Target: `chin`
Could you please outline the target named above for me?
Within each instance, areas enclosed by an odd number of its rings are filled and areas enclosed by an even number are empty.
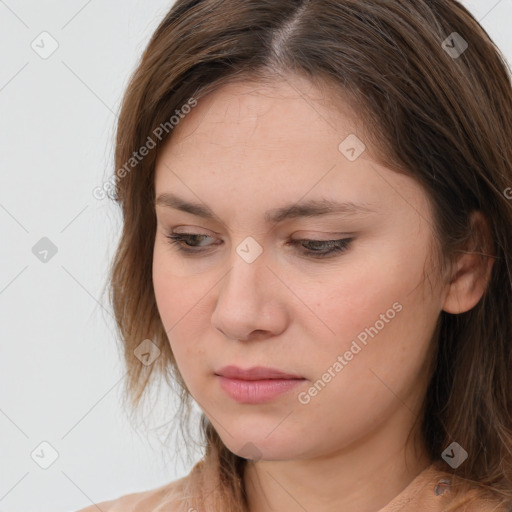
[[[296,458],[300,458],[303,453],[298,451],[298,447],[304,448],[302,442],[297,438],[290,436],[290,433],[283,429],[279,434],[273,433],[267,437],[268,432],[272,431],[275,427],[267,428],[251,429],[244,435],[236,435],[234,432],[230,431],[233,437],[227,434],[222,436],[222,441],[230,451],[241,457],[255,461],[262,460],[274,461],[281,460],[288,460]]]

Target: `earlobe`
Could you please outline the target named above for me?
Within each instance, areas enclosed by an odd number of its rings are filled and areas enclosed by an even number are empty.
[[[490,280],[494,261],[492,235],[485,217],[479,212],[473,212],[471,216],[471,236],[464,247],[455,265],[455,269],[450,281],[446,286],[447,290],[442,309],[447,313],[456,314],[467,312],[477,305],[484,294]]]

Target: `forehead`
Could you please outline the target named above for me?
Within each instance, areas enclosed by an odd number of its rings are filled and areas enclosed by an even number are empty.
[[[306,80],[296,78],[268,84],[243,82],[226,85],[198,100],[197,105],[181,120],[160,152],[156,167],[155,186],[156,195],[172,192],[189,202],[205,202],[220,216],[253,222],[255,202],[264,211],[304,199],[326,199],[339,202],[359,202],[391,208],[410,207],[407,203],[400,205],[400,196],[415,201],[418,191],[411,179],[388,170],[371,158],[371,148],[355,113],[350,106],[328,94],[328,88],[318,88]],[[341,143],[355,134],[367,147],[355,161],[348,160],[339,148]]]
[[[198,100],[197,104],[178,124],[160,153],[156,171],[156,189],[175,187],[181,176],[196,192],[205,191],[205,184],[209,185],[209,195],[220,186],[229,188],[232,193],[248,188],[268,197],[270,187],[275,192],[286,188],[295,190],[292,195],[302,195],[331,168],[339,165],[341,156],[338,147],[342,139],[354,131],[354,124],[351,118],[332,110],[324,93],[306,81],[296,78],[292,81],[281,81],[270,84],[243,82],[226,85]]]
[[[288,75],[282,79],[268,83],[245,81],[227,84],[199,99],[197,104],[175,127],[164,149],[176,156],[200,145],[203,151],[204,145],[221,146],[230,149],[229,154],[233,156],[234,145],[241,148],[263,146],[268,151],[284,152],[291,146],[312,146],[312,142],[317,143],[319,138],[325,138],[330,135],[325,144],[332,142],[330,139],[334,134],[336,142],[342,135],[362,131],[362,127],[357,125],[357,117],[347,102],[340,101],[339,94],[326,84],[313,84],[300,76]]]

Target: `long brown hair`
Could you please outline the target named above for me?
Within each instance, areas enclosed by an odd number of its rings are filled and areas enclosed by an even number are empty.
[[[184,413],[188,414],[188,391],[176,367],[167,335],[159,316],[152,286],[152,259],[156,224],[154,208],[154,169],[159,150],[172,134],[175,125],[200,98],[225,84],[239,80],[273,81],[291,73],[308,78],[311,82],[327,84],[355,106],[382,163],[417,180],[424,188],[433,206],[440,261],[447,266],[471,240],[471,249],[488,258],[483,240],[472,231],[471,212],[480,211],[489,223],[495,260],[486,290],[478,304],[468,312],[456,315],[441,312],[438,323],[434,368],[425,400],[421,427],[431,459],[449,471],[440,454],[455,440],[469,453],[469,459],[449,473],[484,493],[510,503],[512,499],[512,93],[510,67],[487,33],[461,3],[451,0],[178,0],[157,28],[129,82],[120,111],[115,152],[116,171],[114,197],[123,211],[123,230],[111,270],[110,294],[123,348],[127,371],[125,392],[133,409],[138,407],[151,383],[164,377],[170,386],[177,382]],[[205,459],[214,465],[227,499],[223,510],[247,510],[242,480],[246,459],[229,452],[204,414],[201,423],[205,446]],[[133,352],[147,338],[162,351],[152,365],[143,365]],[[145,145],[149,149],[143,158],[132,159]]]

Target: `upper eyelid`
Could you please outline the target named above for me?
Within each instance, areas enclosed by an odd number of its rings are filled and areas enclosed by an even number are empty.
[[[356,226],[351,225],[352,229],[345,231],[327,231],[320,229],[316,230],[313,228],[298,230],[296,231],[318,231],[324,233],[322,235],[336,237],[351,236],[361,228],[356,223]],[[183,226],[169,227],[170,224],[175,224],[175,220],[166,219],[165,212],[161,214],[156,214],[157,225],[159,225],[165,230],[173,230]],[[224,236],[220,233],[211,228],[196,226],[190,226],[194,229],[205,230],[219,237]],[[284,225],[277,228],[270,228],[270,231],[273,231],[277,233],[282,230],[287,231],[289,230],[289,226],[287,227]],[[305,222],[312,219],[302,218],[304,219],[295,220],[298,222],[301,221]],[[312,220],[321,222],[323,220],[328,221],[319,217]],[[187,228],[190,224],[183,223]],[[203,222],[208,222],[208,220],[203,220]],[[332,218],[331,220],[327,222],[332,222]],[[193,224],[192,220],[191,224]]]
[[[208,228],[196,226],[183,226],[169,227],[167,222],[156,222],[160,225],[164,232],[168,234],[187,235],[202,235],[216,237],[222,237],[222,234]],[[298,230],[299,231],[311,232],[315,231],[319,234],[311,236],[320,236],[333,237],[329,240],[339,239],[342,237],[347,237],[355,235],[356,230],[344,231],[329,231],[309,229]],[[187,230],[182,232],[173,230],[183,228]],[[196,229],[201,231],[198,233],[187,231],[190,229],[193,231]],[[306,238],[310,235],[299,235]],[[202,230],[209,231],[205,234]],[[213,235],[208,234],[213,232]]]
[[[216,236],[221,236],[221,233],[215,231],[215,230],[208,228],[190,225],[170,227],[171,223],[167,221],[156,216],[156,221],[157,226],[160,226],[162,230],[169,233],[174,232],[175,229],[179,229],[204,230],[208,231],[209,233],[213,233]],[[184,231],[183,233],[179,232],[180,233],[176,232],[176,234],[203,234],[201,233],[191,233],[188,231]],[[207,233],[203,233],[205,234],[211,235]]]

